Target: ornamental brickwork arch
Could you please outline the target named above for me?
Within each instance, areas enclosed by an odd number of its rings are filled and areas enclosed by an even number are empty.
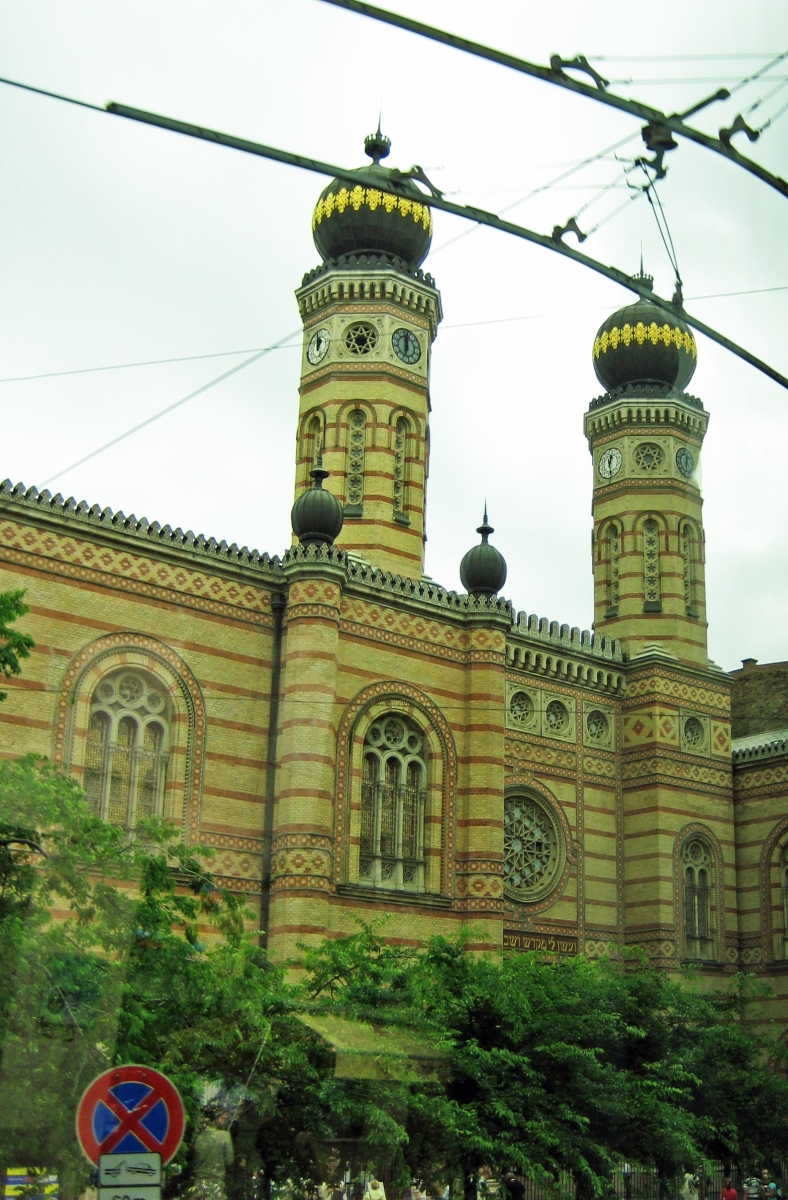
[[[334,884],[357,880],[358,835],[354,825],[359,824],[362,759],[364,740],[368,729],[376,719],[387,713],[398,714],[416,723],[423,733],[427,747],[429,780],[428,828],[435,826],[435,816],[439,817],[439,854],[439,871],[428,870],[426,894],[452,894],[452,869],[454,862],[457,774],[457,755],[450,727],[436,705],[422,692],[408,684],[395,681],[381,681],[362,690],[347,707],[339,727],[337,753],[335,820],[335,845],[339,851],[334,858]]]
[[[761,854],[759,876],[759,891],[761,926],[761,953],[763,962],[772,962],[785,956],[785,951],[781,954],[777,952],[775,945],[777,936],[782,934],[781,941],[788,942],[788,928],[783,930],[775,929],[774,915],[775,901],[774,891],[778,893],[776,903],[778,910],[783,909],[782,885],[779,869],[782,857],[788,845],[788,816],[776,824],[764,842]],[[783,915],[783,922],[788,916],[788,912]],[[776,870],[777,880],[773,879]]]
[[[709,827],[699,822],[693,822],[683,826],[675,838],[673,856],[674,890],[674,915],[677,953],[680,958],[684,958],[684,931],[682,921],[684,911],[682,855],[687,844],[696,839],[704,843],[711,857],[713,869],[712,900],[712,923],[714,930],[714,959],[723,962],[729,959],[725,935],[725,863],[719,840]]]
[[[123,667],[135,668],[155,676],[167,697],[172,709],[171,775],[167,782],[164,815],[182,827],[184,839],[192,844],[198,841],[199,833],[206,732],[205,704],[198,684],[187,664],[165,644],[151,637],[131,632],[122,632],[101,637],[83,648],[71,661],[61,682],[55,725],[53,756],[54,762],[68,768],[81,783],[83,774],[85,743],[92,697],[101,679]]]

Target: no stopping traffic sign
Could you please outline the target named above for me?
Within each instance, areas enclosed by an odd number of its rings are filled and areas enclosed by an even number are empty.
[[[100,1154],[160,1153],[163,1166],[173,1158],[181,1142],[184,1129],[184,1107],[178,1091],[167,1077],[149,1066],[125,1065],[103,1072],[87,1087],[78,1105],[76,1123],[77,1136],[84,1153],[93,1164],[98,1165]]]

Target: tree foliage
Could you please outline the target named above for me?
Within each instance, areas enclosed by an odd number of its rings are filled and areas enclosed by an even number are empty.
[[[20,659],[28,658],[34,645],[32,637],[11,627],[14,622],[29,611],[29,607],[24,604],[24,591],[0,592],[0,673],[7,678],[19,675],[21,671]],[[7,693],[0,691],[0,701],[6,700]]]

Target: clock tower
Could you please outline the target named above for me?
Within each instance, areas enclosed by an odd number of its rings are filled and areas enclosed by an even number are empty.
[[[429,441],[429,374],[431,347],[442,315],[440,295],[431,276],[420,269],[432,239],[432,217],[424,196],[411,179],[380,164],[389,153],[390,142],[379,131],[365,140],[365,150],[373,162],[363,172],[379,181],[379,187],[353,185],[352,180],[333,180],[322,192],[313,214],[313,236],[323,263],[305,276],[297,297],[304,328],[296,457],[296,500],[310,485],[310,474],[319,454],[329,475],[326,485],[342,504],[344,524],[336,545],[391,573],[415,578],[423,574]]]
[[[621,639],[623,650],[633,656],[654,643],[682,662],[707,667],[707,653],[700,454],[709,419],[701,401],[685,392],[696,366],[697,352],[694,336],[685,324],[647,300],[640,300],[610,316],[600,329],[593,346],[593,367],[606,392],[591,403],[585,418],[585,430],[593,462],[593,559],[596,633]],[[653,279],[640,275],[650,288]]]

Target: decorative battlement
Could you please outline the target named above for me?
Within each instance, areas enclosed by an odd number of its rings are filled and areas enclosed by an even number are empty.
[[[621,643],[606,636],[599,637],[589,631],[519,612],[514,623],[506,649],[507,667],[526,670],[610,692],[621,692],[625,681]]]
[[[641,385],[630,385],[618,395],[605,395],[592,402],[585,416],[585,437],[593,437],[628,427],[656,427],[671,426],[700,437],[704,437],[708,424],[709,416],[699,400],[686,394],[671,393],[671,389]]]
[[[201,555],[268,574],[281,576],[281,566],[278,557],[221,541],[170,527],[132,515],[128,517],[121,511],[115,512],[109,507],[102,509],[96,504],[91,506],[85,501],[78,502],[72,497],[65,500],[60,492],[53,496],[47,489],[41,490],[6,480],[0,484],[0,506],[4,502],[50,514],[56,517],[100,527],[108,531],[122,534],[156,546]]]
[[[777,736],[774,740],[747,746],[734,746],[732,753],[732,759],[734,766],[747,764],[788,755],[788,736],[781,737]],[[739,742],[747,740],[743,738],[735,740]],[[764,735],[752,735],[757,738]],[[779,731],[780,734],[786,731]]]
[[[687,393],[679,391],[666,384],[627,384],[597,397],[591,401],[590,410],[625,399],[675,399],[704,411],[701,400]]]
[[[302,285],[296,293],[301,318],[306,323],[332,305],[366,303],[394,305],[430,321],[432,336],[443,315],[440,296],[432,276],[419,270],[410,271],[402,260],[392,259],[385,255],[350,255],[330,260],[305,275]]]

